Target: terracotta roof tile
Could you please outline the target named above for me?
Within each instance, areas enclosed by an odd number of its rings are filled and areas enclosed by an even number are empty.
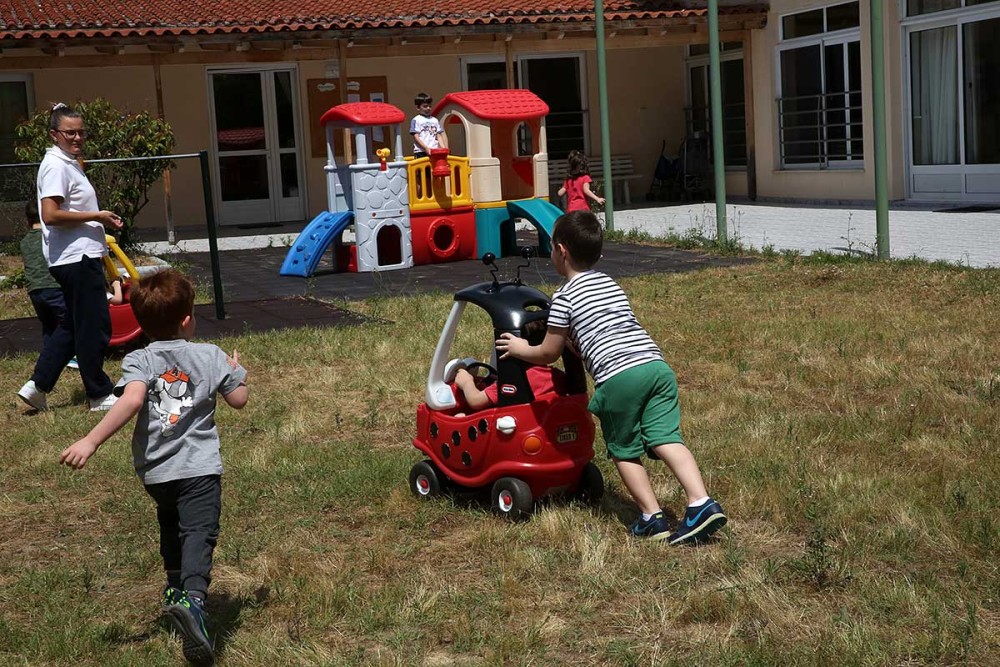
[[[155,36],[169,36],[223,33],[251,33],[357,29],[588,21],[592,19],[593,0],[313,0],[219,0],[209,3],[197,0],[5,0],[0,6],[0,40],[45,38]],[[707,10],[703,1],[683,0],[605,0],[606,20],[665,19],[703,16]],[[767,12],[767,3],[749,1],[745,3],[726,2],[720,11],[724,13]]]

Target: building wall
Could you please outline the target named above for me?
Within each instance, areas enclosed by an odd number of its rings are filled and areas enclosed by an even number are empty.
[[[609,48],[607,58],[612,154],[631,154],[638,178],[630,182],[634,199],[641,199],[647,189],[664,140],[668,156],[676,153],[685,131],[686,77],[683,46],[653,46],[638,48]],[[35,101],[40,108],[55,100],[73,101],[101,96],[126,109],[157,112],[157,98],[153,66],[147,66],[50,68],[33,70]],[[414,112],[412,102],[416,92],[425,91],[437,98],[461,88],[462,73],[461,54],[352,58],[340,64],[348,77],[386,76],[388,101],[403,109],[408,117]],[[164,116],[174,129],[177,153],[192,153],[212,147],[207,72],[222,65],[174,64],[160,66]],[[327,208],[323,157],[312,157],[310,149],[312,134],[322,130],[309,124],[307,80],[327,77],[328,60],[305,60],[295,63],[298,86],[307,219]],[[170,178],[172,217],[175,226],[205,225],[201,175],[197,159],[179,160]],[[584,94],[588,114],[590,154],[600,154],[600,125],[596,57],[592,40],[565,39],[565,53],[582,53]],[[150,201],[137,220],[139,228],[165,227],[165,201],[162,181],[151,188]],[[504,43],[470,43],[466,55],[490,54],[503,59]],[[514,54],[542,53],[542,48],[533,48],[531,41],[513,41]],[[745,175],[737,172],[728,178],[736,195],[745,192]],[[404,127],[404,153],[412,149],[407,123]],[[233,64],[233,67],[254,67],[250,62]]]
[[[868,200],[874,198],[874,143],[869,2],[861,2],[861,39],[864,154],[864,163],[861,169],[830,169],[826,170],[780,169],[780,160],[777,110],[778,78],[777,52],[782,14],[835,4],[834,0],[772,0],[766,28],[752,32],[752,47],[758,194],[762,197],[831,200]],[[898,2],[885,2],[884,26],[886,73],[888,167],[891,199],[905,198],[905,160],[903,146],[903,91]]]

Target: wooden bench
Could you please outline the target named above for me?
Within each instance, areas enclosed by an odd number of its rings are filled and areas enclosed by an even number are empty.
[[[616,183],[621,183],[622,196],[625,204],[631,204],[631,199],[629,181],[643,177],[635,172],[631,155],[611,155],[611,177],[612,187]],[[568,177],[568,164],[566,159],[549,160],[548,167],[550,186],[550,199],[555,199],[558,191]],[[591,178],[595,181],[604,181],[603,174],[603,164],[600,156],[588,157],[588,162]]]

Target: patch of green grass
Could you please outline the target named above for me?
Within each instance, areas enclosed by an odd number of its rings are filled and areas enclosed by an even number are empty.
[[[248,335],[215,342],[238,350],[250,371],[251,401],[244,411],[218,410],[225,465],[222,526],[209,607],[225,664],[250,665],[776,665],[991,664],[1000,650],[1000,578],[994,562],[1000,542],[1000,420],[1000,344],[989,316],[1000,305],[999,272],[912,263],[780,257],[750,265],[624,280],[636,312],[678,374],[685,435],[711,491],[725,506],[732,520],[715,544],[683,550],[629,540],[626,527],[636,510],[596,442],[609,493],[598,507],[552,500],[524,524],[504,524],[473,496],[418,501],[407,491],[408,468],[421,457],[411,444],[428,365],[452,300],[449,294],[374,299],[345,305],[378,320],[363,326]],[[0,358],[0,391],[10,402],[0,416],[0,488],[0,664],[165,665],[180,661],[179,641],[155,622],[162,581],[153,506],[131,471],[128,428],[111,439],[81,473],[57,467],[58,453],[100,419],[84,409],[78,379],[68,372],[50,397],[53,412],[23,415],[13,396],[35,359]],[[453,347],[454,356],[487,357],[493,332],[486,318],[470,307]],[[664,465],[648,463],[654,487],[667,512],[677,519],[684,497]]]

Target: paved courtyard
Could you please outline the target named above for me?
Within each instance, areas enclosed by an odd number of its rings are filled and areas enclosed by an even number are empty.
[[[791,250],[806,254],[816,251],[847,252],[875,252],[876,215],[872,208],[827,208],[796,205],[730,204],[727,208],[728,230],[730,237],[758,250],[770,245],[777,250]],[[915,257],[930,260],[939,260],[975,267],[1000,267],[1000,203],[994,211],[982,212],[897,208],[889,212],[890,255],[895,259]],[[683,235],[693,230],[714,238],[716,231],[715,205],[711,203],[615,211],[615,228],[622,231],[637,230],[661,237],[672,233]]]
[[[758,249],[770,246],[777,250],[791,250],[805,254],[817,251],[873,253],[875,245],[875,213],[872,207],[827,207],[792,204],[733,203],[727,207],[729,235],[744,245]],[[1000,206],[999,202],[992,211],[968,211],[958,204],[924,205],[906,204],[894,205],[889,218],[890,253],[893,258],[917,257],[929,260],[940,260],[975,267],[1000,267]],[[683,235],[692,230],[714,238],[716,231],[714,203],[671,206],[641,206],[615,212],[615,228],[624,231],[635,229],[660,237],[672,233]],[[290,245],[304,223],[289,224],[261,229],[224,228],[220,230],[220,250],[236,250]],[[207,252],[208,247],[203,228],[183,228],[176,246],[155,240],[146,246],[153,254]],[[146,237],[154,239],[165,235],[152,231]]]

